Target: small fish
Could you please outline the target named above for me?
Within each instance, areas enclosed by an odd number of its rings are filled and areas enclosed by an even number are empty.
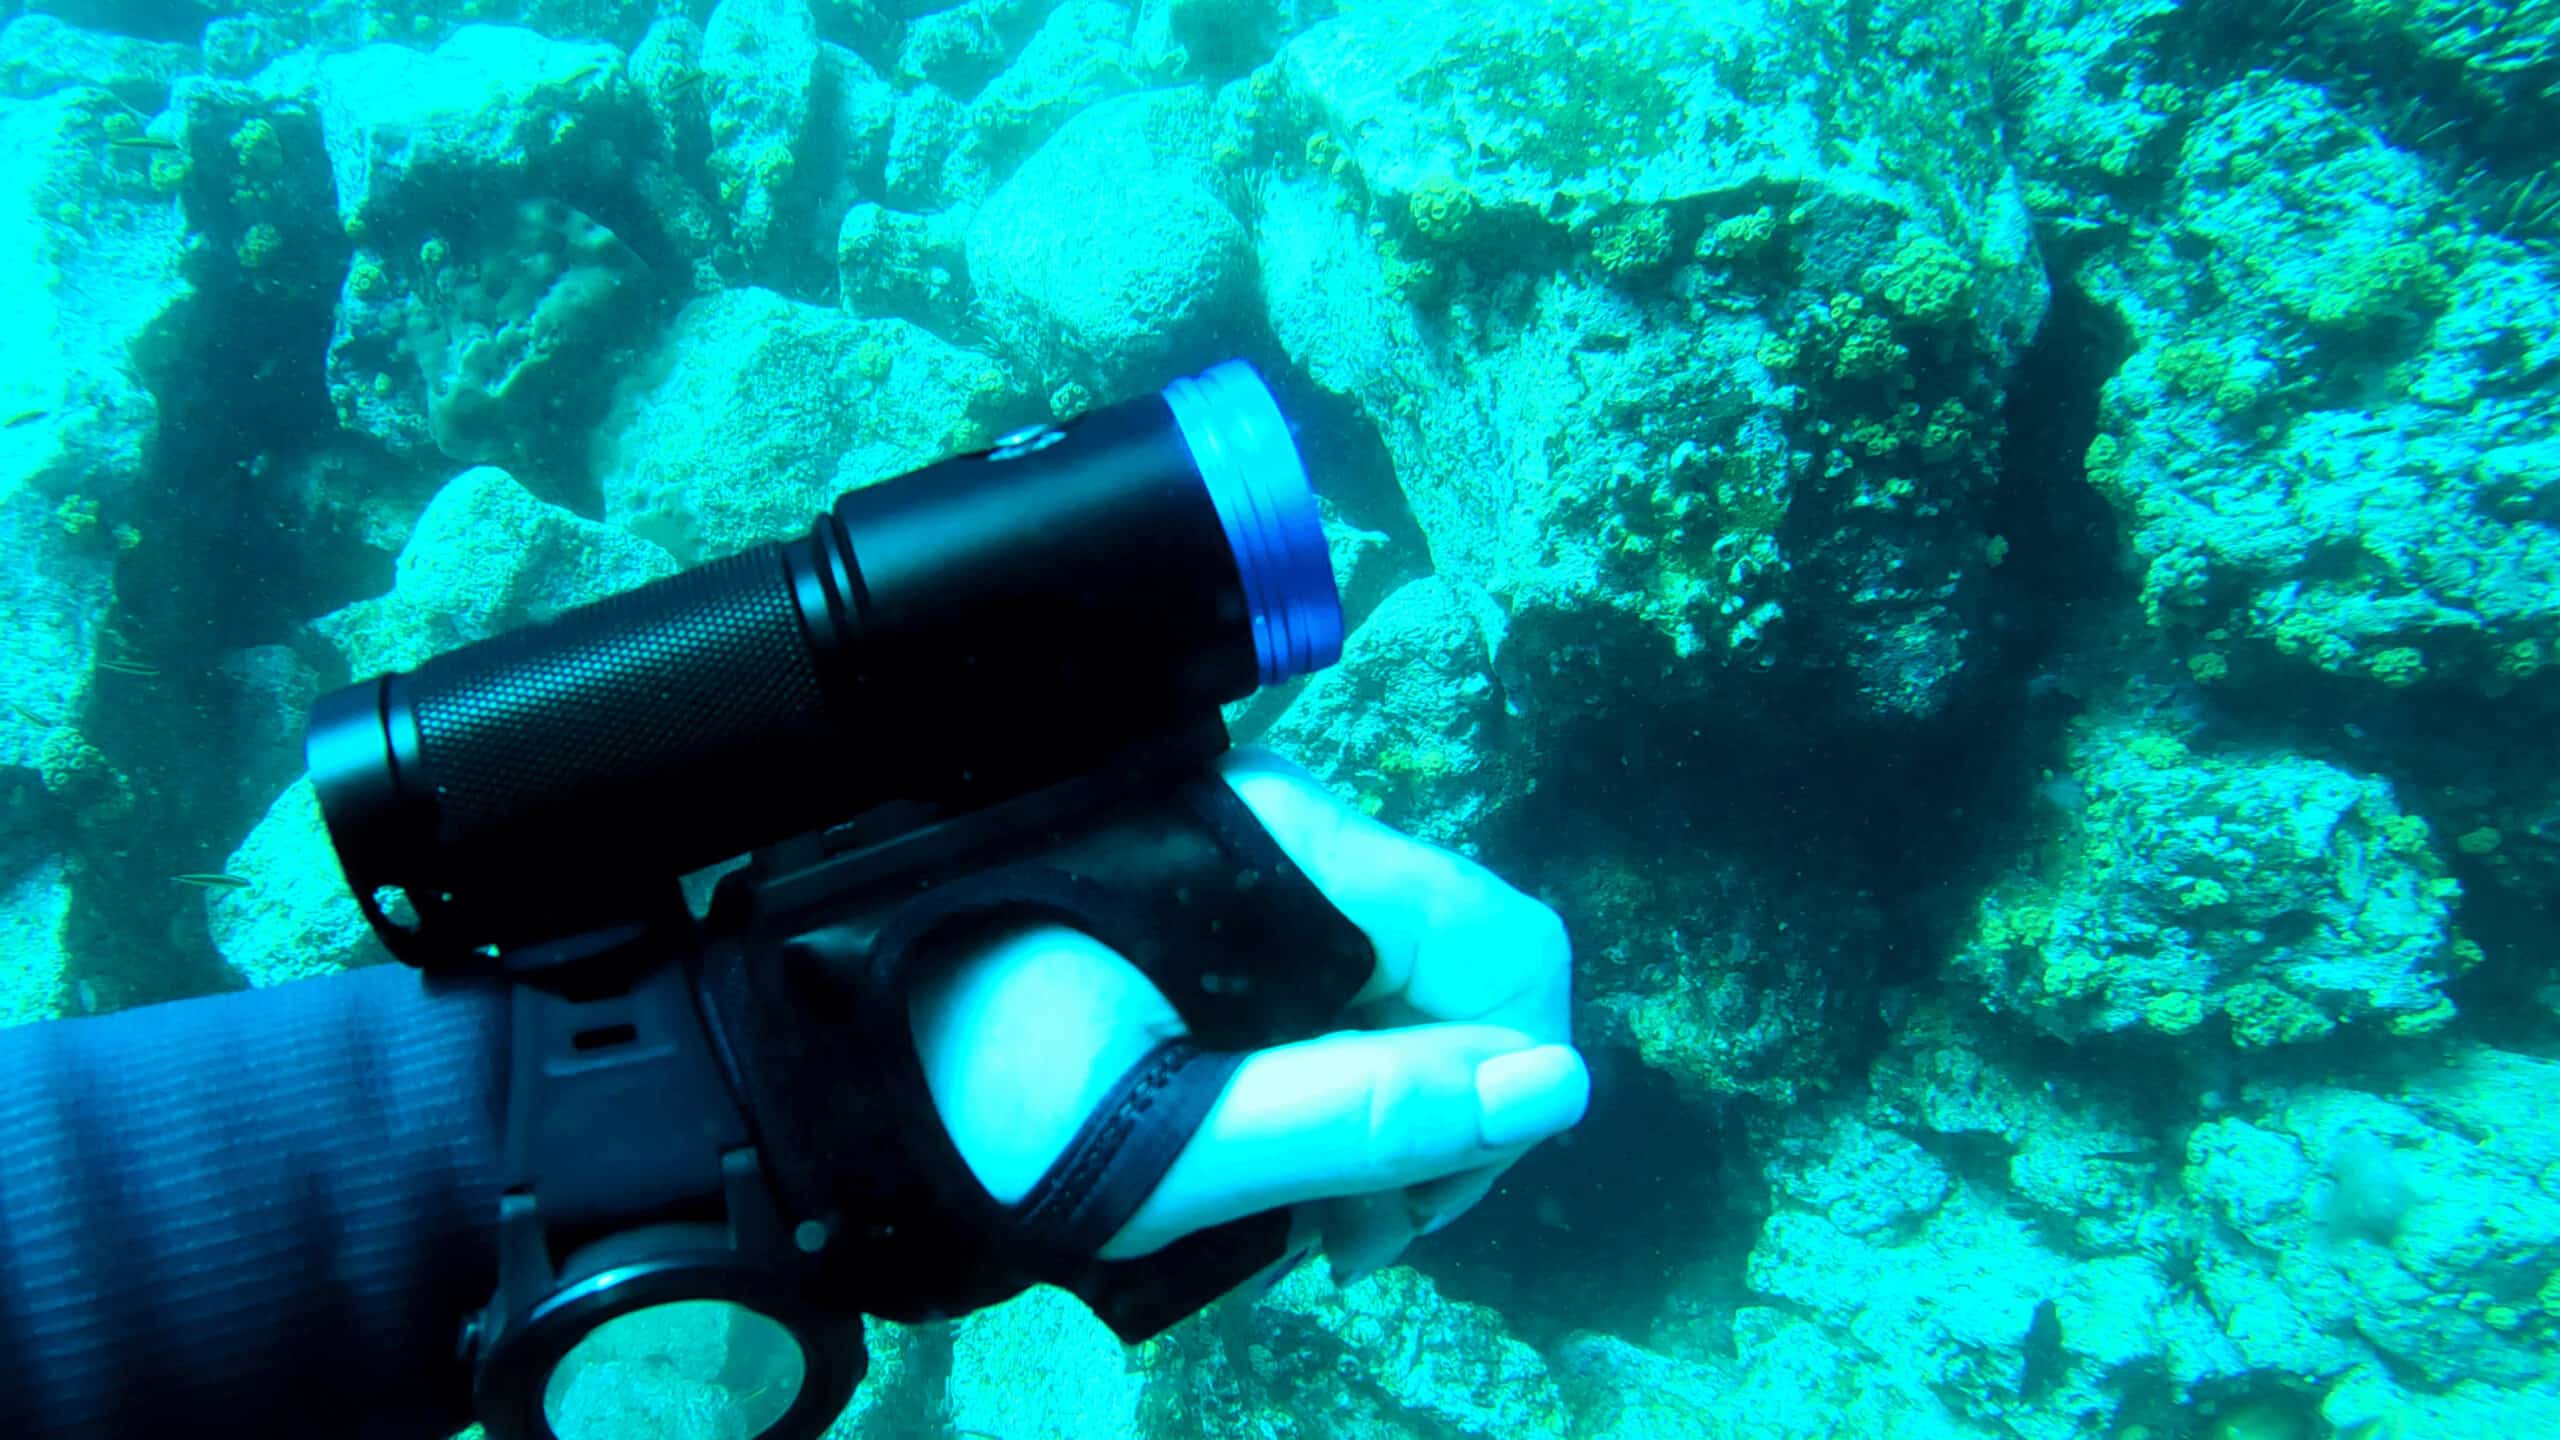
[[[2156,1153],[2148,1149],[2128,1149],[2084,1152],[2083,1158],[2092,1161],[2122,1164],[2151,1164],[2157,1159]]]
[[[175,141],[162,137],[140,134],[114,137],[109,143],[115,148],[172,152],[178,152],[183,148]]]
[[[31,725],[49,729],[58,725],[58,721],[51,719],[28,707],[13,701],[7,703],[10,710]]]
[[[172,876],[173,882],[205,889],[249,889],[252,882],[244,877],[222,872],[197,872]]]
[[[157,676],[160,672],[156,667],[130,660],[115,659],[99,661],[96,668],[118,674],[141,677]]]
[[[662,93],[670,98],[683,94],[701,81],[703,72],[696,70],[688,70],[666,86]]]
[[[52,412],[46,409],[32,409],[13,415],[4,421],[0,421],[0,428],[14,429],[47,418]]]

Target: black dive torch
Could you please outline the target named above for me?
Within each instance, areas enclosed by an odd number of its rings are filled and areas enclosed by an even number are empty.
[[[1228,362],[1141,399],[1004,436],[997,444],[844,495],[801,537],[751,549],[322,697],[312,713],[306,757],[335,849],[365,916],[401,960],[438,971],[496,969],[505,950],[612,911],[633,877],[676,876],[892,801],[960,810],[1073,775],[1163,727],[1337,660],[1343,636],[1339,601],[1306,473],[1272,394],[1245,362]]]
[[[1124,861],[1147,877],[1129,913],[1162,902],[1123,944],[1211,1039],[1223,1008],[1253,1003],[1282,1034],[1290,995],[1327,1014],[1357,989],[1373,960],[1366,939],[1333,913],[1281,937],[1224,917],[1285,887],[1222,864],[1142,804],[1141,768],[1190,766],[1226,743],[1217,706],[1337,660],[1344,625],[1313,495],[1279,406],[1251,368],[1233,361],[1116,407],[1006,435],[993,446],[843,495],[798,539],[764,545],[321,697],[305,748],[324,818],[356,900],[394,955],[426,971],[505,977],[510,1011],[496,1289],[460,1335],[479,1417],[495,1440],[577,1440],[626,1434],[626,1362],[643,1353],[725,1354],[718,1375],[686,1376],[688,1405],[720,1394],[723,1434],[812,1440],[840,1413],[865,1369],[859,1314],[921,1315],[999,1297],[1054,1273],[1025,1259],[1002,1271],[959,1231],[930,1242],[961,1213],[923,1179],[848,1168],[903,1164],[898,1114],[928,1104],[894,1061],[908,1020],[888,992],[833,1021],[808,1017],[793,998],[758,1001],[822,951],[891,986],[882,946],[919,882],[1036,833],[1049,863],[1093,886]],[[1145,1259],[1067,1274],[1119,1329],[1149,1333],[1275,1258],[1287,1228],[1248,1218]],[[803,1038],[786,1029],[773,1056],[731,1032],[763,1014],[862,1033],[862,1085],[841,1095],[788,1066]],[[681,875],[751,852],[697,928],[675,883]],[[1096,810],[1127,807],[1127,851]],[[1179,962],[1216,968],[1191,985],[1170,978]],[[924,1262],[947,1252],[964,1258],[948,1280]],[[1209,985],[1230,970],[1268,983]]]

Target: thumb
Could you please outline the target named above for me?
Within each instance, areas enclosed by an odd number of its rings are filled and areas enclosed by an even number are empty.
[[[1384,1031],[1344,1032],[1252,1054],[1150,1198],[1102,1251],[1103,1259],[1133,1259],[1191,1232],[1267,1210],[1321,1199],[1397,1189],[1510,1161],[1532,1144],[1576,1124],[1588,1103],[1589,1075],[1578,1052],[1498,1025],[1439,1024]]]

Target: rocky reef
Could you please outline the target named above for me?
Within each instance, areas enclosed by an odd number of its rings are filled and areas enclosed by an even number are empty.
[[[1056,1294],[935,1327],[875,1331],[876,1370],[841,1435],[1146,1436],[2362,1440],[2560,1433],[2560,571],[2560,5],[2548,0],[1858,0],[1854,3],[1426,0],[44,0],[0,25],[0,431],[0,1020],[14,1024],[378,963],[300,780],[299,721],[314,693],[792,530],[836,493],[1241,354],[1273,380],[1309,454],[1352,629],[1340,667],[1235,709],[1232,729],[1297,757],[1369,814],[1478,857],[1560,908],[1572,933],[1595,1113],[1407,1263],[1342,1289],[1308,1272],[1130,1351]],[[593,1399],[648,1414],[718,1358]]]

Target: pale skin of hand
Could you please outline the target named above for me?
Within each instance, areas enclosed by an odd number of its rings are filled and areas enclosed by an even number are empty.
[[[1403,835],[1345,806],[1306,771],[1266,751],[1243,749],[1223,758],[1219,773],[1289,856],[1374,945],[1377,967],[1333,1034],[1252,1054],[1151,1198],[1101,1251],[1105,1260],[1140,1257],[1196,1230],[1288,1205],[1300,1240],[1322,1239],[1337,1277],[1348,1279],[1390,1262],[1414,1239],[1463,1214],[1528,1147],[1577,1123],[1588,1103],[1589,1073],[1570,1043],[1570,948],[1559,916],[1469,859]],[[1183,1026],[1169,1002],[1114,950],[1075,930],[1044,923],[1001,936],[912,988],[910,1013],[929,1085],[954,1143],[992,1197],[1009,1204],[1026,1196],[1123,1071]]]

